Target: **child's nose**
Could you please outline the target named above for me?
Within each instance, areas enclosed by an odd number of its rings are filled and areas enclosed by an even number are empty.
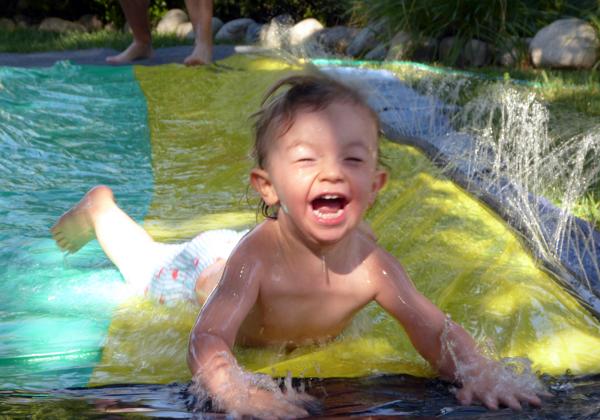
[[[341,166],[338,161],[332,162],[331,161],[324,164],[320,172],[319,177],[320,181],[337,182],[341,181],[343,178],[343,172]]]

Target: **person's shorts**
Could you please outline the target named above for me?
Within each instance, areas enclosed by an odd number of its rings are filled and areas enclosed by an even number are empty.
[[[182,244],[157,244],[164,248],[161,253],[161,261],[155,269],[151,279],[145,290],[146,296],[163,303],[169,304],[177,301],[186,300],[196,301],[195,285],[198,278],[204,269],[216,262],[219,258],[227,260],[233,249],[248,230],[238,231],[224,229],[203,232],[190,241]]]

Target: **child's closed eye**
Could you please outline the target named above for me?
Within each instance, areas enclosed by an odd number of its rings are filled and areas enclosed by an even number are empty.
[[[304,157],[299,157],[295,159],[295,162],[300,163],[307,163],[316,161],[317,160],[313,157],[307,156],[302,156]]]

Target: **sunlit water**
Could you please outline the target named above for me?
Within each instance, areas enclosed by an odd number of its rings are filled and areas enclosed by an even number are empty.
[[[0,412],[10,416],[87,415],[110,415],[116,418],[134,413],[165,417],[191,417],[198,406],[185,382],[163,385],[137,385],[85,388],[92,368],[98,362],[112,311],[128,294],[118,273],[104,257],[97,245],[88,246],[79,256],[64,258],[56,249],[47,230],[61,213],[80,198],[91,185],[109,182],[126,211],[138,220],[144,216],[153,193],[152,173],[144,99],[129,69],[89,69],[83,72],[74,66],[60,64],[49,70],[0,70],[0,277],[3,281],[0,308],[0,386]],[[303,386],[322,401],[321,415],[399,415],[410,417],[496,418],[517,416],[508,410],[489,412],[481,407],[457,407],[451,387],[441,382],[402,376],[382,376],[362,379],[306,379]],[[543,379],[555,395],[542,409],[525,411],[522,418],[597,418],[600,414],[600,379],[590,378]],[[494,121],[479,113],[498,102],[468,107],[453,116],[457,129],[486,134]],[[594,149],[596,134],[592,133],[589,149],[574,165],[576,170],[566,191],[578,191],[597,174],[581,163]],[[539,138],[544,125],[542,108],[538,123],[530,129],[532,138]],[[503,177],[521,163],[508,164],[502,161],[496,165]],[[560,222],[559,233],[546,249],[556,249],[567,222]],[[487,138],[498,138],[485,136],[473,154],[480,155],[490,147]],[[490,95],[502,103],[503,94],[510,96],[510,91],[499,91]],[[502,139],[515,139],[514,130],[522,130],[525,121]],[[544,182],[526,166],[524,175]],[[535,171],[547,171],[545,156]],[[33,350],[41,347],[48,350],[42,355]],[[542,192],[534,182],[533,192]],[[543,152],[547,146],[537,145]]]
[[[100,356],[100,348],[114,307],[126,292],[118,273],[105,258],[96,244],[87,247],[79,258],[63,257],[51,239],[49,229],[59,215],[75,203],[90,186],[100,183],[111,183],[119,193],[123,206],[136,218],[145,212],[152,194],[152,177],[144,100],[130,69],[90,69],[84,73],[74,66],[60,64],[51,69],[39,70],[0,69],[0,262],[1,293],[0,303],[0,388],[36,388],[84,386],[91,369]]]

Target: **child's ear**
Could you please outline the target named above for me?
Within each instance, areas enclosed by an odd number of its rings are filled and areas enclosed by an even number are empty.
[[[262,199],[267,205],[272,206],[278,204],[279,200],[277,194],[271,181],[268,172],[263,169],[259,168],[255,168],[251,170],[250,177],[250,182],[253,188],[260,194]]]
[[[378,193],[385,185],[388,179],[388,173],[383,170],[378,170],[375,174],[372,185],[371,197],[369,205],[371,205],[374,203]]]

